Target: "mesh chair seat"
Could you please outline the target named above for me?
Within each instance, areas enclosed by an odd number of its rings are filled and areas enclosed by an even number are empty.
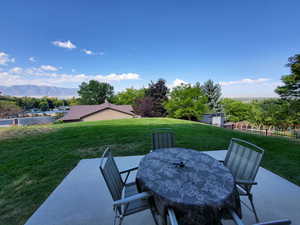
[[[128,205],[124,210],[124,215],[129,215],[134,213],[139,212],[143,210],[149,209],[149,204],[148,200],[139,199],[129,203]],[[124,196],[125,198],[128,197],[132,196],[139,193],[137,189],[136,184],[134,181],[133,183],[129,183],[125,185]]]

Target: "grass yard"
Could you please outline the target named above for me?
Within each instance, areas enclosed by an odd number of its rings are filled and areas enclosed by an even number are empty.
[[[104,149],[108,145],[112,148],[114,155],[119,156],[140,155],[148,153],[151,147],[151,139],[150,134],[152,129],[160,127],[170,127],[176,132],[176,146],[201,150],[207,150],[226,149],[232,137],[242,138],[262,147],[266,150],[263,162],[264,167],[300,186],[300,143],[282,138],[260,136],[204,125],[198,123],[173,119],[151,118],[153,119],[131,119],[107,121],[87,122],[61,124],[45,126],[39,126],[24,128],[0,128],[0,225],[20,225],[24,223],[79,161],[84,158],[100,157]]]

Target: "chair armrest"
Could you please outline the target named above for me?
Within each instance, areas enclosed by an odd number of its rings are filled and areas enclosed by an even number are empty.
[[[168,208],[168,213],[171,224],[172,225],[178,225],[178,224],[174,210],[170,208]]]
[[[141,192],[143,193],[136,194],[132,196],[118,200],[113,202],[113,207],[115,207],[121,205],[126,204],[139,199],[146,199],[152,196],[149,192]]]
[[[138,167],[133,167],[135,168],[131,168],[120,172],[120,174],[122,174],[130,172],[138,169]]]
[[[238,179],[237,178],[235,182],[237,183],[235,184],[249,185],[257,185],[257,182],[253,181]]]
[[[233,220],[236,225],[244,225],[244,224],[237,214],[231,209],[229,209],[229,212],[232,217]]]
[[[274,221],[264,222],[256,224],[253,225],[270,225],[274,224],[275,225],[275,224],[280,225],[286,225],[291,224],[291,220],[287,219],[282,219],[284,220],[278,220]]]
[[[127,173],[127,174],[124,181],[123,182],[125,185],[127,182],[127,180],[130,174],[130,172],[138,169],[138,167],[133,167],[135,168],[128,169],[120,172],[120,176],[121,175],[125,173]]]

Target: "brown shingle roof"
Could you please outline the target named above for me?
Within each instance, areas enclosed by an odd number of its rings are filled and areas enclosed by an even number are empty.
[[[98,105],[79,105],[71,106],[69,111],[68,112],[62,119],[64,121],[69,121],[78,120],[82,119],[82,118],[99,111],[106,109],[110,109],[125,113],[133,116],[137,116],[136,115],[133,111],[133,109],[131,105],[117,105],[105,102],[105,103]]]

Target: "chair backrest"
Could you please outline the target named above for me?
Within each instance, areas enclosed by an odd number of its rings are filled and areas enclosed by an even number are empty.
[[[170,148],[175,147],[175,135],[170,128],[159,128],[161,129],[157,129],[152,132],[152,148],[153,150],[163,148]]]
[[[230,169],[231,173],[234,175],[235,179],[251,181],[254,181],[261,162],[264,151],[263,149],[253,144],[243,140],[235,138],[232,138],[230,143],[226,157],[224,163],[225,166]]]
[[[124,185],[119,171],[111,152],[109,148],[107,148],[104,152],[102,156],[100,167],[100,170],[108,188],[114,201],[119,200],[122,198],[122,192]]]
[[[279,220],[275,221],[265,222],[254,224],[255,225],[289,225],[291,224],[291,220],[286,219],[284,220]]]

